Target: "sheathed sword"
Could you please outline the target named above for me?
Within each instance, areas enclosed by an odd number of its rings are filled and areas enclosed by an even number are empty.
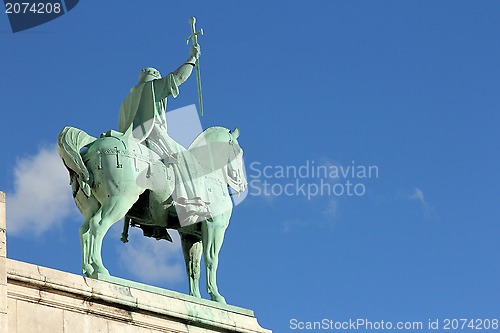
[[[195,64],[196,72],[197,84],[199,101],[200,113],[203,117],[202,89],[201,86],[201,81],[200,68],[199,59],[197,59]],[[191,17],[189,20],[190,26],[191,24],[191,29],[192,33],[191,34],[186,40],[186,44],[188,44],[190,39],[191,40],[192,40],[194,46],[198,45],[197,38],[198,34],[203,35],[203,29],[196,31],[195,25],[196,21],[195,17]]]

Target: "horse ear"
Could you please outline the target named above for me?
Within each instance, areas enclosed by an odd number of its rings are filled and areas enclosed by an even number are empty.
[[[239,129],[240,128],[236,127],[235,128],[232,133],[231,133],[234,139],[237,139],[239,137],[240,133]]]

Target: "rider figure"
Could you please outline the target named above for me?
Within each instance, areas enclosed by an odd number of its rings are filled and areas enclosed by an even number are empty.
[[[185,82],[191,74],[196,62],[200,55],[199,45],[192,45],[190,51],[189,59],[175,71],[164,77],[160,75],[159,71],[153,68],[145,68],[141,70],[138,82],[130,91],[120,107],[119,126],[119,131],[124,133],[132,126],[132,135],[158,154],[167,166],[172,165],[174,169],[175,179],[175,188],[172,196],[181,226],[191,224],[205,219],[209,216],[208,203],[208,194],[204,182],[204,173],[201,166],[191,153],[169,136],[167,132],[166,111],[166,98],[171,95],[175,98],[179,94],[178,86]]]

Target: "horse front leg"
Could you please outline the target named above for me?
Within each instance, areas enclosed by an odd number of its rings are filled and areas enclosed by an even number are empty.
[[[213,301],[226,304],[225,298],[218,292],[216,272],[217,273],[219,251],[220,251],[224,238],[225,231],[227,226],[227,223],[220,224],[211,219],[210,219],[203,222],[202,223],[203,249],[206,272],[207,291]],[[222,218],[220,215],[218,218]]]
[[[188,275],[189,289],[189,294],[193,296],[201,298],[201,294],[199,289],[200,267],[201,258],[202,252],[202,241],[198,237],[180,232],[182,248],[185,262],[187,277]]]

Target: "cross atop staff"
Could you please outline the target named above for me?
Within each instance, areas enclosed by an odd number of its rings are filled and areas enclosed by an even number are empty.
[[[191,17],[189,20],[190,26],[191,24],[191,29],[192,33],[191,34],[186,40],[186,44],[188,44],[190,40],[192,41],[193,45],[194,46],[198,45],[197,36],[199,35],[203,35],[203,29],[198,30],[197,32],[195,27],[196,21],[195,17]],[[203,117],[203,107],[202,96],[201,81],[200,68],[199,59],[197,59],[195,64],[196,72],[197,84],[199,103],[200,111],[200,113]]]

